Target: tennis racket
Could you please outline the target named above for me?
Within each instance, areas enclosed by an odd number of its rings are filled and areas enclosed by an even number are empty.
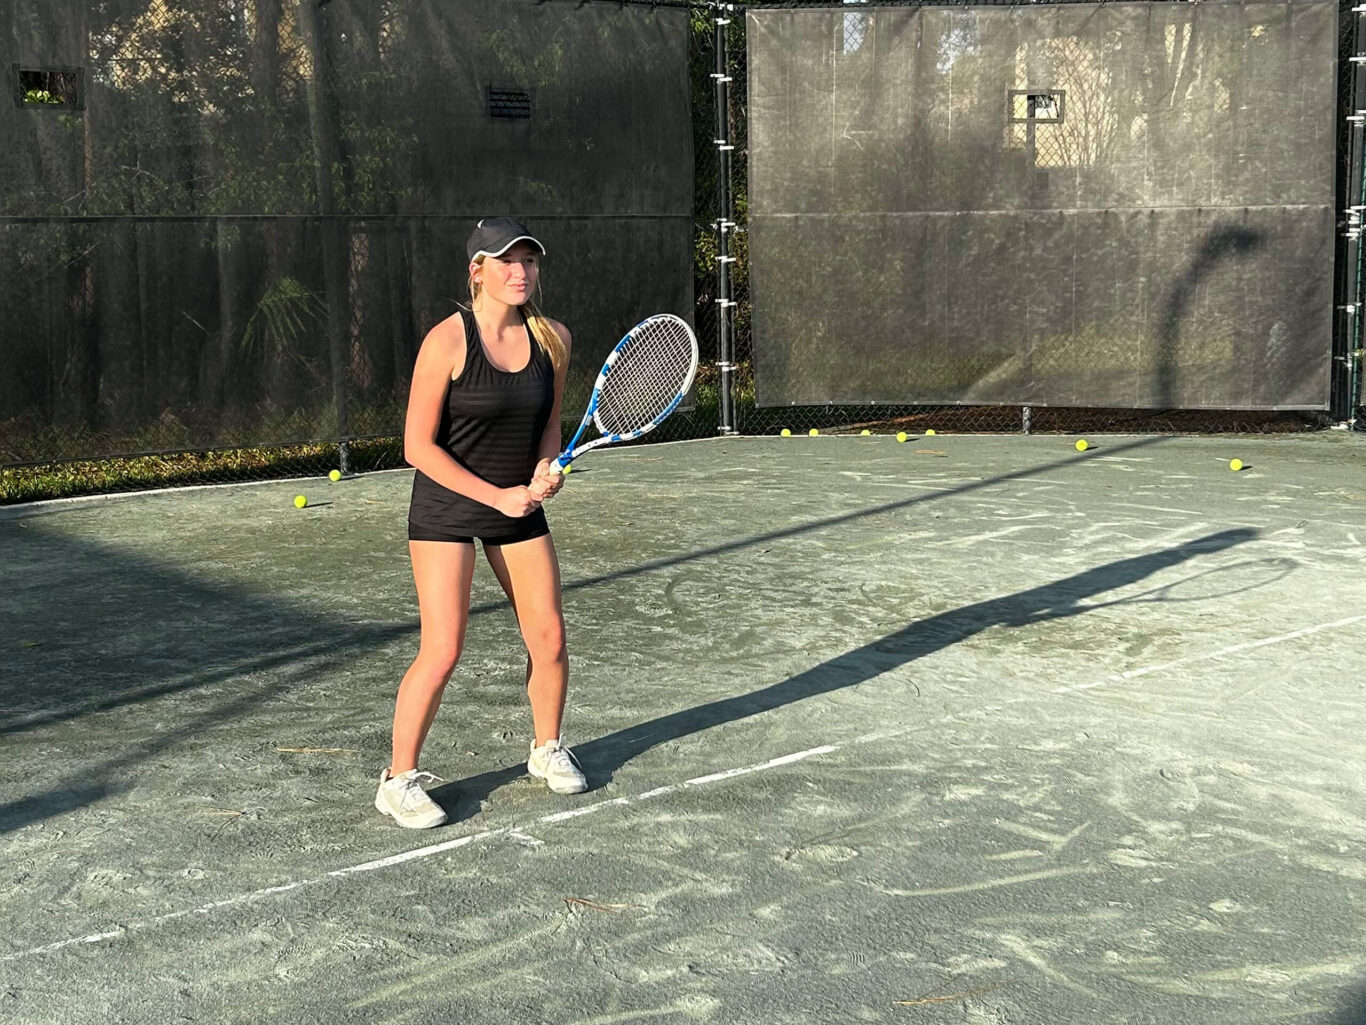
[[[699,362],[698,343],[692,330],[681,318],[667,313],[651,316],[631,329],[609,354],[595,382],[584,418],[564,451],[551,463],[550,472],[563,473],[573,459],[593,448],[638,437],[655,428],[677,408],[693,382]],[[600,436],[580,444],[589,423],[595,424]]]

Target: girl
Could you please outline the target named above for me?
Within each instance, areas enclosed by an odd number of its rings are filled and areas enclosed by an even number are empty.
[[[542,315],[533,299],[544,247],[520,222],[504,217],[481,219],[467,241],[470,306],[441,322],[424,338],[414,369],[405,426],[405,459],[416,469],[409,515],[410,553],[419,601],[421,630],[420,651],[401,682],[395,709],[391,763],[381,775],[375,806],[407,828],[425,828],[443,824],[447,815],[424,791],[419,778],[440,779],[417,769],[420,751],[463,646],[468,617],[476,538],[513,607],[528,653],[527,685],[535,732],[526,768],[558,794],[580,793],[588,786],[576,759],[560,739],[568,673],[559,566],[541,503],[559,491],[564,478],[548,469],[560,446],[560,409],[571,338],[565,326]]]

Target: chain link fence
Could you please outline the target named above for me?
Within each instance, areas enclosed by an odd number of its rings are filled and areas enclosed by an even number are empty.
[[[591,184],[523,181],[484,200],[442,191],[447,155],[424,142],[420,123],[462,91],[513,141],[522,115],[551,116],[565,53],[582,46],[613,55],[598,71],[617,82],[587,116],[600,123],[649,122],[660,108],[691,112],[691,277],[647,302],[664,309],[692,302],[703,357],[693,407],[677,414],[642,442],[715,435],[821,431],[1270,432],[1312,430],[1351,416],[1361,396],[1360,336],[1350,315],[1341,324],[1333,369],[1340,408],[1333,411],[1097,408],[989,403],[760,405],[757,400],[750,249],[750,108],[745,9],[820,7],[838,12],[834,50],[853,60],[879,46],[877,10],[897,3],[705,5],[668,2],[425,3],[271,0],[121,0],[103,4],[22,5],[0,15],[11,52],[14,121],[0,128],[0,265],[6,300],[0,318],[6,373],[0,388],[0,502],[62,493],[399,467],[407,376],[421,336],[456,300],[466,224],[499,196],[530,222],[588,242],[560,257],[673,248],[669,195],[648,197],[664,228],[635,226],[610,238],[579,217],[568,195]],[[1068,112],[1101,104],[1106,55],[1060,35],[1035,48],[1038,60],[1071,69],[1069,79],[1041,92],[1026,76],[1014,84],[1003,143],[1041,177],[1103,157],[1105,110],[1077,119]],[[1338,209],[1361,195],[1360,92],[1356,14],[1344,4],[1340,16]],[[505,72],[434,82],[416,39],[445,25],[449,8],[473,16],[490,61]],[[681,105],[650,92],[648,66],[684,58],[689,94]],[[1361,254],[1353,248],[1339,263],[1336,306],[1355,306]],[[575,321],[576,337],[608,332],[617,314],[594,308]],[[678,278],[672,267],[636,268],[628,258],[616,270],[624,280]],[[658,137],[621,136],[628,148],[673,152],[664,130]],[[509,32],[512,16],[542,18],[521,49]],[[574,130],[540,139],[539,146],[574,146]],[[580,350],[576,374],[590,379],[594,353]],[[685,32],[685,58],[668,57]]]
[[[879,9],[919,7],[908,3],[847,0],[844,4],[791,1],[735,5],[719,14],[725,21],[726,66],[732,92],[723,135],[732,146],[733,229],[730,307],[722,306],[699,285],[698,325],[717,336],[717,317],[730,315],[735,367],[735,430],[742,433],[885,431],[1123,433],[1271,433],[1319,430],[1352,416],[1339,397],[1339,409],[1140,408],[1091,405],[973,403],[969,402],[912,404],[844,403],[761,405],[756,401],[755,362],[773,358],[772,351],[755,352],[749,251],[750,229],[750,98],[752,46],[747,44],[744,12],[811,9],[836,13],[831,52],[850,64],[877,46]],[[1106,108],[1110,53],[1062,33],[1021,46],[1003,143],[1043,182],[1066,169],[1103,163],[1117,113]],[[1166,39],[1166,59],[1173,67],[1172,91],[1193,87],[1179,76],[1197,43],[1187,31]],[[698,193],[716,195],[716,145],[699,151]],[[1064,70],[1046,93],[1030,89],[1029,64]],[[1355,52],[1356,17],[1343,5],[1339,41],[1342,53]],[[699,215],[699,253],[716,249],[715,205],[708,218]],[[1271,331],[1265,356],[1270,365],[1286,366],[1285,331]],[[969,53],[976,41],[967,25],[948,34],[946,48]],[[708,54],[694,61],[694,69],[709,67],[713,45],[711,33],[695,31],[695,46]],[[1337,376],[1352,364],[1345,340],[1339,338],[1332,371]],[[1336,171],[1338,196],[1342,196],[1353,161],[1344,150]],[[1354,65],[1344,60],[1336,89],[1340,98],[1346,93]],[[1340,395],[1359,394],[1359,383],[1334,380]],[[824,88],[796,76],[790,81],[808,91]],[[1086,117],[1066,117],[1068,104]],[[869,90],[887,85],[869,77]],[[1020,10],[1036,11],[1049,5],[1031,5]],[[962,5],[964,9],[993,6],[989,4]]]
[[[0,7],[0,69],[8,69],[14,104],[0,108],[0,338],[0,501],[87,489],[398,466],[408,379],[421,338],[466,299],[464,240],[476,218],[511,211],[534,225],[552,255],[542,281],[544,308],[573,325],[577,341],[564,408],[581,408],[600,361],[625,327],[647,313],[692,306],[692,186],[687,6],[522,0],[119,0]],[[668,432],[714,432],[715,412],[702,408],[677,415]]]

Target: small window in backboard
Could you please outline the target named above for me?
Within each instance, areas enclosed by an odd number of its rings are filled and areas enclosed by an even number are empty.
[[[871,19],[867,13],[845,13],[839,26],[840,30],[838,44],[840,53],[847,56],[863,49],[870,33]],[[843,4],[864,4],[868,0],[843,0]]]
[[[31,109],[50,109],[68,111],[84,109],[84,69],[75,67],[53,67],[37,68],[25,67],[13,64],[16,106]]]
[[[1009,118],[1012,123],[1060,123],[1064,120],[1065,104],[1065,92],[1061,90],[1010,90],[1009,95]]]
[[[521,120],[530,119],[532,112],[532,100],[531,93],[525,89],[494,87],[490,85],[487,96],[489,117],[499,120]]]

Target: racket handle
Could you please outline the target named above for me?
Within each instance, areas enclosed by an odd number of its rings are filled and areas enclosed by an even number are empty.
[[[552,461],[548,469],[550,473],[557,475],[563,475],[570,461],[563,453]]]

